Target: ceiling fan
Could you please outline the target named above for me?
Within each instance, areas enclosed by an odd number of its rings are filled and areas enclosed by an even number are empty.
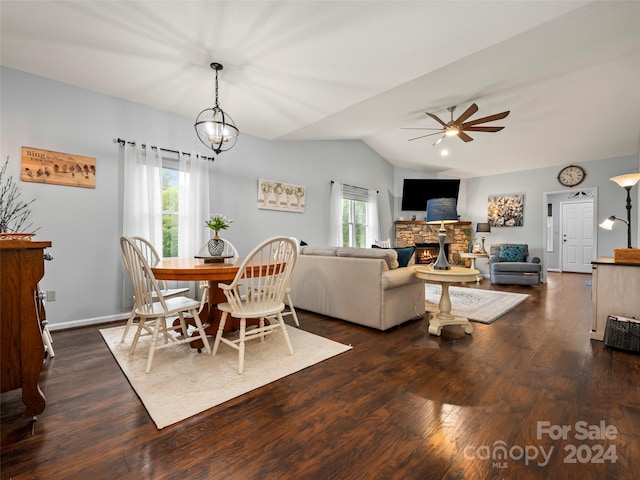
[[[451,113],[451,120],[446,123],[434,114],[428,112],[424,112],[443,126],[440,128],[414,128],[408,127],[403,129],[422,130],[436,130],[436,133],[430,133],[409,139],[409,141],[435,135],[443,135],[433,145],[440,143],[446,136],[457,136],[465,142],[469,142],[474,139],[465,132],[498,132],[505,127],[489,126],[479,126],[477,125],[502,119],[509,115],[510,111],[503,112],[480,118],[474,120],[466,121],[468,119],[478,111],[478,106],[473,102],[455,121],[452,116],[457,106],[451,106],[446,109]]]

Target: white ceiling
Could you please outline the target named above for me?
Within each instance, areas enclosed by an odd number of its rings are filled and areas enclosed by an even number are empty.
[[[360,139],[394,165],[464,178],[638,154],[640,131],[640,2],[636,1],[297,1],[92,1],[76,2],[1,0],[1,63],[5,66],[196,119],[200,110],[212,106],[214,74],[209,65],[213,60],[225,66],[220,75],[220,106],[231,115],[242,133],[277,140]],[[438,127],[425,110],[448,120],[447,106],[458,105],[457,115],[475,101],[480,109],[473,119],[510,109],[507,119],[491,124],[507,127],[499,133],[473,133],[474,142],[465,143],[457,138],[448,138],[434,148],[434,137],[408,142],[417,132],[402,127]],[[441,148],[449,149],[449,157],[440,156]]]

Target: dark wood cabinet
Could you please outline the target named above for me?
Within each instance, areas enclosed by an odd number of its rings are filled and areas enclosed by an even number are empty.
[[[44,274],[44,249],[52,246],[49,241],[0,240],[0,343],[1,351],[0,378],[2,392],[21,388],[23,402],[26,406],[25,417],[35,417],[45,410],[45,398],[38,384],[44,358],[44,348],[38,310],[43,307],[37,299],[39,282]]]

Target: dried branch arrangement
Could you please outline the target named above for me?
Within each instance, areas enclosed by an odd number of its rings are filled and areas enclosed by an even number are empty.
[[[13,177],[7,174],[6,170],[9,162],[9,156],[0,170],[0,233],[8,233],[12,232],[21,233],[25,233],[33,227],[33,223],[27,223],[29,217],[31,213],[29,206],[35,201],[35,199],[25,202],[20,199],[21,194],[16,183],[14,183]]]

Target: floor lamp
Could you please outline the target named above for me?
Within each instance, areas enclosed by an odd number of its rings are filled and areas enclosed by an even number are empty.
[[[427,201],[426,224],[440,224],[440,228],[438,232],[439,248],[439,254],[433,268],[439,270],[449,270],[451,267],[447,260],[445,252],[445,242],[446,236],[445,223],[454,223],[458,221],[457,210],[457,202],[455,198],[438,198]]]
[[[611,216],[598,225],[602,228],[608,230],[612,230],[615,221],[618,220],[627,224],[627,248],[632,249],[631,238],[631,210],[632,208],[630,192],[634,185],[640,181],[640,173],[635,173],[631,174],[626,174],[610,178],[610,180],[615,182],[627,191],[626,200],[627,219],[626,221],[620,218],[613,216]]]

